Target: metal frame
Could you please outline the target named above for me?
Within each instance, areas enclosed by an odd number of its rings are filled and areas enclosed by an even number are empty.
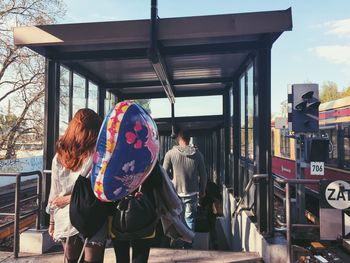
[[[73,70],[69,69],[69,117],[68,121],[70,121],[72,119],[73,115],[73,100],[74,96],[73,92],[74,78],[74,74]]]
[[[20,241],[19,239],[20,225],[20,219],[26,218],[32,215],[36,215],[36,229],[39,230],[41,225],[42,197],[42,173],[39,171],[32,171],[34,172],[20,173],[0,173],[0,177],[16,177],[15,190],[15,194],[14,213],[0,213],[0,216],[14,216],[14,246],[13,250],[14,254],[14,258],[18,258]],[[38,175],[37,188],[37,192],[35,196],[22,200],[20,195],[21,191],[21,177],[33,176],[31,175]],[[38,207],[32,210],[21,216],[20,208],[21,202],[30,200],[36,198]],[[0,226],[0,228],[5,227],[13,223],[11,222],[4,225]],[[0,208],[3,209],[13,205],[14,204],[10,204]]]
[[[186,91],[177,91],[176,93],[176,97],[190,97],[203,96],[220,95],[224,95],[225,90],[223,89],[220,89],[216,90],[212,90],[204,91],[200,90]],[[140,99],[151,98],[149,99],[156,98],[166,98],[164,92],[154,92],[150,93],[146,93],[128,94],[121,94],[121,95],[123,99]],[[113,89],[111,92],[115,93],[114,92]]]
[[[223,105],[224,125],[225,143],[224,147],[225,155],[225,178],[224,176],[225,181],[225,185],[230,185],[230,117],[231,113],[230,100],[230,94],[229,92],[230,86],[228,86],[225,91],[224,95],[223,96]]]
[[[300,185],[313,184],[319,184],[321,180],[313,179],[284,179],[276,177],[271,179],[273,180],[272,181],[276,180],[275,181],[281,184],[285,184],[286,204],[286,225],[287,247],[287,256],[288,254],[287,262],[290,263],[294,262],[292,247],[293,247],[292,240],[292,235],[293,227],[315,227],[319,229],[320,225],[306,224],[295,224],[292,222],[291,211],[291,188],[290,190],[291,185],[295,185],[296,186]]]
[[[269,175],[267,182],[263,182],[259,185],[257,193],[257,205],[256,207],[258,216],[257,219],[260,232],[267,236],[272,236],[274,231],[273,226],[273,206],[274,194],[273,181],[271,169],[271,164],[272,160],[271,155],[271,49],[269,48],[258,50],[255,63],[256,64],[255,79],[254,83],[256,83],[254,99],[255,104],[254,117],[254,130],[255,150],[256,172],[259,173],[265,173]]]
[[[174,97],[175,88],[174,88],[169,75],[165,61],[162,56],[158,47],[158,15],[157,0],[151,0],[151,26],[150,39],[151,45],[148,54],[149,59],[156,74],[171,104],[175,104],[175,95]]]
[[[239,179],[239,171],[240,149],[240,82],[238,78],[235,78],[237,79],[233,82],[234,88],[233,92],[234,98],[233,104],[234,108],[234,141],[233,172],[233,180],[234,196],[238,198],[240,189],[239,184],[240,180]]]
[[[56,60],[46,59],[45,80],[45,104],[44,127],[44,138],[47,138],[44,142],[43,161],[44,159],[44,169],[51,169],[51,163],[55,153],[55,143],[58,137],[59,119],[59,100],[60,80],[60,65]],[[44,177],[43,200],[47,201],[49,196],[51,182],[50,178]],[[48,215],[43,212],[42,216],[43,220],[42,221],[44,225],[48,225],[49,219]]]
[[[198,78],[178,79],[172,80],[172,84],[176,86],[178,85],[199,84],[224,83],[222,84],[225,84],[233,81],[231,77],[212,77],[210,78]],[[161,82],[157,80],[153,81],[131,82],[126,82],[112,83],[108,84],[108,89],[132,88],[143,87],[148,87],[161,86]]]

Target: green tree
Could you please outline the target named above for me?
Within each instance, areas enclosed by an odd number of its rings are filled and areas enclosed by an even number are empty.
[[[321,103],[327,102],[330,101],[335,100],[341,97],[341,93],[338,90],[337,84],[335,82],[331,81],[327,81],[322,85],[320,95],[320,99]]]
[[[347,89],[346,87],[342,93],[342,97],[346,97],[350,96],[350,86],[347,87]]]
[[[146,110],[147,110],[149,114],[151,114],[150,101],[152,100],[148,99],[139,99],[134,101],[141,106]]]

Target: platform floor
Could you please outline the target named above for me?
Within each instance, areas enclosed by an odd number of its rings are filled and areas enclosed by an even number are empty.
[[[214,262],[240,262],[249,263],[262,262],[261,257],[256,253],[233,252],[188,250],[163,249],[153,248],[151,251],[149,261],[151,263],[155,263],[192,262],[190,263],[197,262],[205,263]],[[40,263],[44,262],[51,263],[63,263],[63,254],[62,252],[39,255],[21,254],[18,259],[13,259],[13,253],[7,252],[0,252],[0,263],[8,263],[12,262],[23,263]],[[105,258],[104,262],[109,263],[115,263],[115,256],[112,248],[107,248],[105,254]]]

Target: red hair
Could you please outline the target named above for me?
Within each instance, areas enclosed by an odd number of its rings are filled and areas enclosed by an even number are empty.
[[[62,137],[58,141],[56,147],[58,156],[58,160],[64,167],[73,171],[77,171],[82,165],[84,160],[95,150],[95,146],[99,132],[100,127],[102,123],[100,118],[93,110],[89,109],[81,109],[76,112],[73,118],[70,122],[65,132]]]

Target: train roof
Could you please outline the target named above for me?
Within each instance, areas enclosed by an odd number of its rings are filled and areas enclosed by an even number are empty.
[[[335,100],[334,100],[327,102],[321,104],[319,108],[319,111],[325,111],[334,109],[339,108],[347,107],[348,105],[350,108],[350,96],[339,99]]]

